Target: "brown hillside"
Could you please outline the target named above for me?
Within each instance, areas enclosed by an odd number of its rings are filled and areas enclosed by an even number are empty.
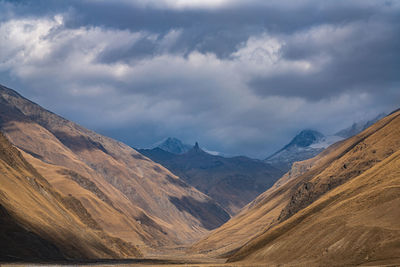
[[[58,192],[28,163],[17,149],[12,146],[0,132],[0,221],[1,225],[0,232],[0,260],[46,260],[105,258],[137,257],[142,255],[137,248],[117,238],[111,236],[104,232],[101,227],[97,224],[87,212],[80,201],[72,196],[64,196]]]
[[[217,227],[229,219],[229,215],[210,198],[185,183],[166,169],[143,156],[128,146],[109,138],[102,136],[64,119],[42,108],[19,95],[14,91],[5,87],[0,87],[0,127],[10,141],[23,152],[27,159],[51,185],[65,195],[70,195],[80,201],[95,223],[110,234],[136,245],[157,246],[184,244],[197,239],[209,230]]]
[[[307,191],[302,187],[298,188],[290,203],[280,214],[282,222],[259,236],[240,249],[229,261],[245,260],[252,262],[260,262],[317,265],[328,265],[391,264],[400,262],[400,191],[400,113],[396,113],[374,126],[357,138],[357,144],[350,149],[322,172],[310,179]],[[342,169],[352,168],[356,175],[349,178]],[[341,184],[332,190],[324,191],[334,179],[338,180],[332,184]],[[301,209],[307,202],[312,203]],[[373,165],[367,170],[363,169]]]
[[[193,245],[190,251],[195,252],[216,255],[222,255],[227,256],[233,253],[247,242],[262,232],[276,222],[281,212],[290,200],[290,192],[291,186],[283,186],[306,172],[320,159],[323,159],[328,153],[336,148],[338,144],[332,146],[314,158],[301,162],[294,163],[291,170],[280,179],[269,189],[243,208],[239,214],[234,217],[222,226],[216,229],[203,239]]]
[[[399,183],[397,154],[400,147],[400,113],[398,112],[386,117],[357,136],[333,145],[317,157],[298,164],[273,187],[250,204],[237,216],[194,246],[194,250],[205,252],[207,246],[221,254],[229,252],[233,255],[229,261],[243,260],[253,262],[267,262],[271,264],[295,264],[299,263],[320,265],[345,264],[356,264],[394,257],[399,254],[399,213],[392,208],[400,205]],[[237,248],[248,243],[238,251]]]

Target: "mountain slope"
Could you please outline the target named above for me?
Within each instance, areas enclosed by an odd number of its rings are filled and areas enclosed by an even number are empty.
[[[192,250],[206,253],[210,248],[220,254],[231,255],[230,261],[260,262],[274,264],[331,265],[359,264],[370,261],[387,260],[399,253],[399,213],[391,208],[400,205],[398,157],[400,146],[400,111],[383,119],[358,135],[333,145],[314,158],[295,164],[290,172],[283,177],[271,188],[251,203],[238,215],[195,245]]]
[[[398,208],[400,204],[400,152],[396,153],[363,174],[323,196],[311,205],[297,213],[285,222],[271,229],[245,246],[230,259],[231,261],[244,260],[252,262],[289,263],[300,263],[310,265],[355,265],[373,263],[374,265],[400,263],[400,212]]]
[[[19,151],[9,143],[7,139],[0,133],[0,229],[0,260],[12,261],[49,260],[103,258],[137,257],[142,255],[138,249],[120,239],[110,236],[97,224],[93,220],[84,208],[81,202],[72,196],[65,196],[56,191],[25,159]]]
[[[359,133],[372,125],[387,115],[383,113],[376,116],[376,117],[368,121],[362,121],[354,123],[349,127],[341,130],[336,133],[335,135],[338,136],[345,138],[349,138]]]
[[[188,183],[211,197],[215,200],[232,215],[238,212],[239,210],[272,185],[283,173],[279,170],[261,161],[248,158],[243,156],[239,157],[227,158],[219,156],[211,155],[201,149],[197,144],[189,151],[183,154],[177,155],[158,148],[147,150],[148,149],[139,150],[142,154],[161,164]]]
[[[166,169],[143,156],[128,146],[112,139],[102,136],[64,119],[44,109],[8,88],[0,86],[0,127],[10,141],[21,150],[29,161],[49,183],[62,193],[77,198],[99,226],[112,235],[136,245],[162,246],[187,243],[200,237],[207,231],[220,225],[228,219],[229,215],[210,198],[180,180]]]

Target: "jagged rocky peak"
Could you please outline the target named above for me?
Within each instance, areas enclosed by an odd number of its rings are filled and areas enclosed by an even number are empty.
[[[195,142],[195,144],[193,148],[195,150],[200,150],[198,143],[199,142]]]
[[[197,141],[195,143],[188,152],[191,154],[195,153],[196,154],[200,153],[198,152],[206,153],[208,152],[206,152],[201,148],[200,147]]]
[[[174,137],[168,137],[157,143],[152,146],[154,148],[158,147],[168,152],[175,154],[182,154],[190,150],[191,148],[191,146],[183,143],[182,141]]]

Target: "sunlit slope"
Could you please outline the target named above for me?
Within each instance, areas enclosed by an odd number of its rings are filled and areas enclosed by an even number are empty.
[[[61,194],[50,185],[24,158],[20,152],[8,142],[9,141],[0,133],[0,220],[1,224],[0,233],[0,260],[22,260],[65,259],[110,258],[138,257],[142,256],[137,248],[117,238],[108,235],[93,219],[87,212],[80,201],[72,196],[66,196]]]
[[[354,137],[333,145],[316,157],[306,161],[295,164],[294,168],[271,188],[251,203],[237,216],[221,227],[214,231],[206,238],[194,245],[193,250],[199,252],[209,252],[208,248],[215,250],[217,254],[227,253],[231,255],[237,252],[232,260],[244,259],[252,253],[251,246],[244,248],[238,252],[236,250],[253,238],[262,234],[266,235],[290,219],[300,211],[307,207],[336,188],[341,188],[351,181],[376,166],[386,160],[400,148],[400,125],[399,112],[386,117],[358,135]],[[310,233],[310,237],[318,234],[317,230]],[[397,216],[389,213],[389,216]]]
[[[136,245],[162,246],[188,243],[198,238],[210,229],[217,227],[229,219],[229,215],[210,198],[183,182],[166,169],[146,158],[127,145],[95,133],[62,118],[40,107],[7,88],[0,87],[0,125],[2,130],[13,144],[26,153],[27,158],[51,184],[63,193],[70,194],[80,200],[89,213],[100,226],[112,234]]]
[[[249,243],[231,257],[230,261],[244,260],[250,262],[264,262],[280,264],[284,263],[293,264],[301,263],[309,265],[345,265],[374,263],[378,265],[381,264],[400,263],[400,151],[397,152],[360,175],[327,193],[306,208],[298,212],[287,220],[270,229]]]
[[[292,185],[285,185],[311,168],[316,161],[326,160],[325,155],[338,145],[336,144],[323,152],[318,156],[312,159],[294,164],[291,170],[280,179],[268,190],[259,196],[253,201],[243,208],[239,214],[234,217],[222,226],[218,228],[201,240],[193,245],[191,249],[192,252],[203,253],[214,255],[230,255],[255,236],[261,233],[266,229],[277,222],[281,212],[290,201]]]

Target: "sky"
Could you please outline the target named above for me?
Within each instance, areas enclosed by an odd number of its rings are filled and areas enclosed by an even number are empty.
[[[187,143],[198,141],[203,148],[228,154],[264,158],[289,142],[294,135],[303,129],[314,129],[326,134],[332,134],[360,120],[368,120],[383,112],[388,113],[400,106],[400,1],[384,0],[296,0],[112,0],[60,0],[10,1],[0,0],[0,83],[15,90],[44,107],[68,119],[137,148],[146,147],[168,136],[176,137]]]

